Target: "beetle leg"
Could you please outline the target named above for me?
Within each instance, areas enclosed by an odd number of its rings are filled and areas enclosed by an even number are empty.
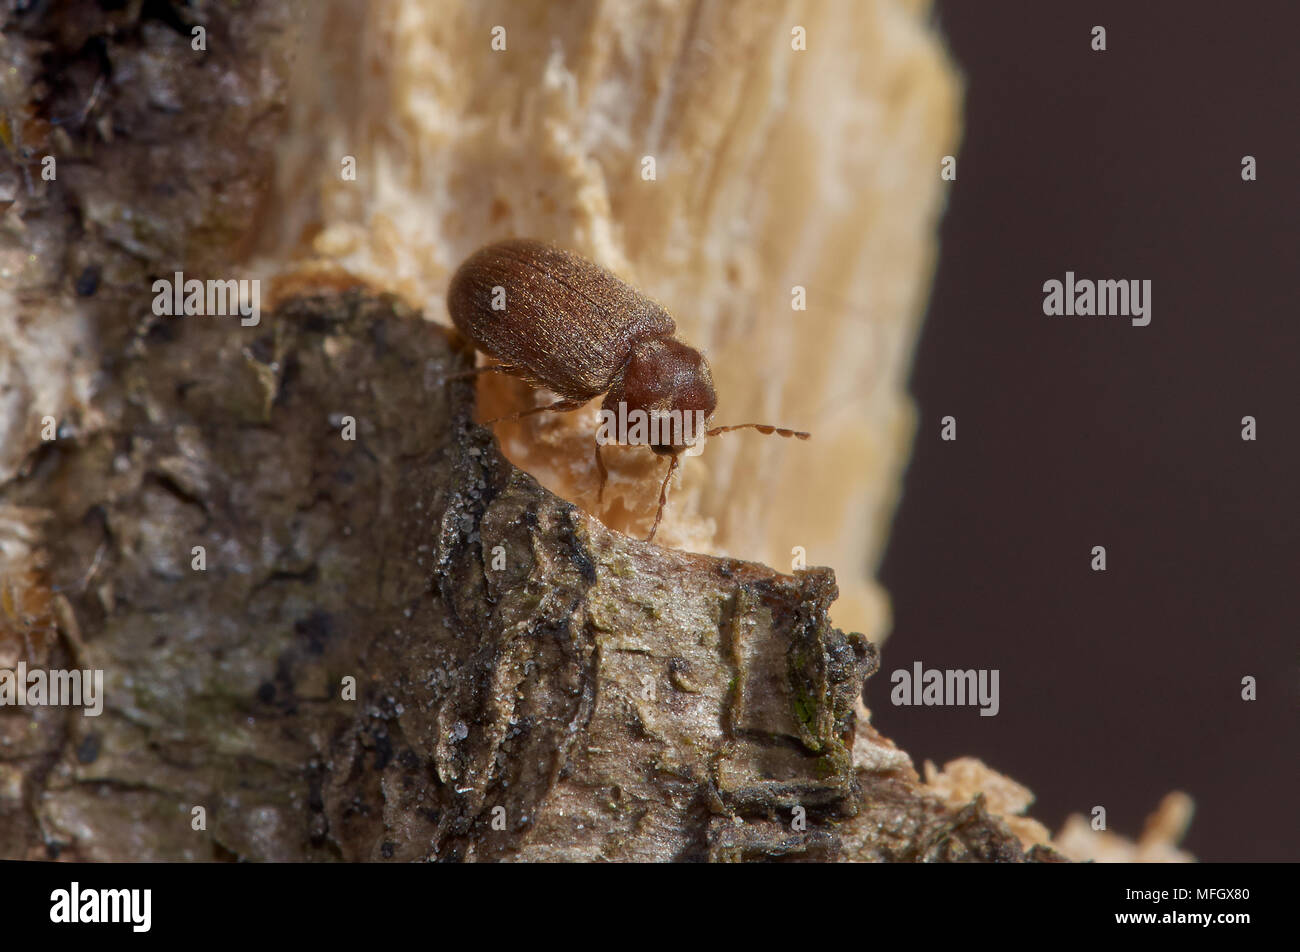
[[[571,399],[565,398],[551,404],[519,411],[482,422],[484,426],[502,422],[512,421],[535,414],[548,411],[565,412],[579,409],[589,401],[584,399]]]
[[[502,364],[490,364],[481,367],[477,367],[470,370],[456,373],[443,378],[447,382],[475,377],[483,373],[497,373],[518,376],[523,368],[514,365]]]
[[[598,503],[603,501],[603,494],[607,481],[608,473],[601,454],[601,445],[599,441],[594,442],[594,454],[599,474],[599,480]]]
[[[665,510],[669,485],[679,463],[679,456],[675,454],[670,457],[668,470],[661,488],[658,507],[654,523],[646,542],[652,542]]]

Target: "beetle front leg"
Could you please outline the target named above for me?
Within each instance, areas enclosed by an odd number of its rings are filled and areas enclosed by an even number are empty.
[[[654,522],[646,541],[651,543],[654,539],[663,516],[666,506],[668,491],[672,478],[679,465],[679,455],[675,454],[669,458],[669,465],[660,492],[658,506]]]

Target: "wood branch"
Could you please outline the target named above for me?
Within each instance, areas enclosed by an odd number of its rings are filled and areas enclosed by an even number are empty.
[[[5,491],[6,504],[47,512],[49,620],[59,632],[31,663],[105,670],[108,705],[97,719],[72,710],[35,718],[43,729],[22,751],[23,803],[8,816],[5,856],[36,856],[47,850],[82,859],[485,860],[1023,859],[1019,840],[977,802],[953,809],[924,789],[905,758],[860,722],[854,705],[878,652],[863,636],[832,628],[826,616],[837,589],[828,568],[784,576],[760,565],[663,549],[611,531],[504,460],[489,431],[472,423],[473,384],[446,380],[468,362],[396,299],[354,290],[290,299],[252,342],[213,322],[182,320],[147,338],[120,370],[119,418],[91,436],[52,444]],[[205,807],[207,831],[191,830],[192,807]],[[191,567],[194,546],[205,549],[204,570]]]

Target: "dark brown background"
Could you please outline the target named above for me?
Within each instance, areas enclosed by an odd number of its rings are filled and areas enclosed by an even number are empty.
[[[943,229],[940,268],[912,379],[922,426],[882,574],[894,603],[895,629],[867,694],[880,726],[919,759],[974,754],[1037,792],[1034,814],[1056,830],[1068,813],[1105,805],[1110,829],[1133,836],[1167,790],[1192,793],[1198,808],[1185,846],[1203,860],[1300,860],[1298,675],[1300,495],[1300,317],[1297,306],[1297,213],[1300,209],[1300,3],[1046,3],[955,0],[940,4],[939,21],[967,78],[966,129]],[[987,718],[970,709],[890,707],[888,673],[920,659],[928,666],[1001,669],[1001,713]],[[1151,326],[1133,328],[1125,318],[1044,317],[1042,283],[1071,269],[1080,277],[1152,280]],[[941,442],[939,419],[957,416],[958,442]],[[1258,161],[1258,181],[1242,182],[1240,159],[1248,153]],[[1093,545],[1107,546],[1108,572],[1089,569]],[[1241,701],[1241,677],[1257,677],[1259,701]],[[1090,50],[1092,25],[1107,27],[1108,51]],[[1241,441],[1241,417],[1258,419],[1258,441]]]

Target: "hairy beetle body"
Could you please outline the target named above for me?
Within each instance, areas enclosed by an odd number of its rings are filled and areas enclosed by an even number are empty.
[[[510,240],[487,245],[465,261],[454,275],[448,294],[449,311],[456,328],[490,356],[521,371],[516,375],[567,398],[589,400],[611,389],[638,343],[674,334],[676,327],[669,313],[606,270],[575,254],[531,240]]]

